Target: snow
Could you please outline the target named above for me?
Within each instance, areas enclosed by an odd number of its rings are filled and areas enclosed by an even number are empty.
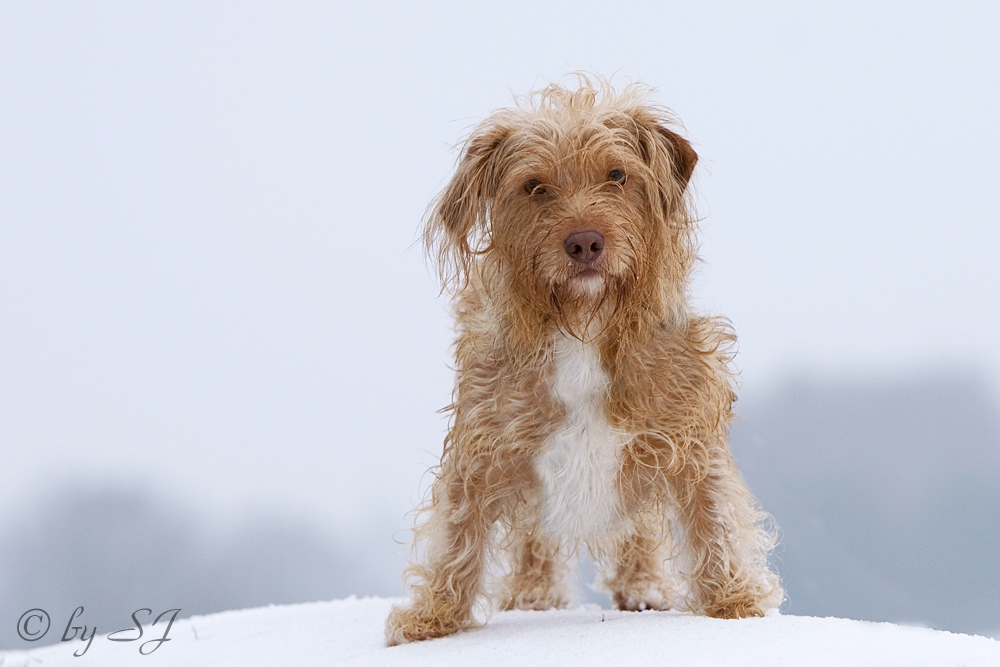
[[[246,667],[288,665],[422,666],[570,664],[581,667],[627,662],[679,666],[773,667],[930,666],[1000,666],[1000,642],[984,637],[954,634],[923,628],[831,618],[786,616],[773,613],[764,618],[726,621],[673,612],[632,613],[603,610],[593,605],[565,611],[495,613],[484,627],[443,639],[385,648],[382,636],[384,619],[395,600],[375,598],[352,599],[224,612],[176,621],[168,640],[149,655],[139,656],[138,642],[111,642],[99,635],[81,658],[72,656],[85,644],[76,640],[31,650],[0,653],[0,667],[18,667],[22,665],[119,667],[129,665],[195,667]],[[142,640],[160,638],[162,631],[145,626]]]

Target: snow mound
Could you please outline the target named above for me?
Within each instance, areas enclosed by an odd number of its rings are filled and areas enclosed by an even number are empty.
[[[170,630],[169,639],[149,655],[139,655],[140,642],[113,642],[99,635],[82,657],[73,657],[85,644],[78,639],[32,650],[0,653],[0,666],[9,667],[40,663],[47,667],[99,665],[103,667],[166,665],[184,667],[330,666],[334,665],[430,667],[558,664],[580,666],[628,663],[686,666],[751,666],[836,667],[867,666],[946,667],[951,665],[994,667],[1000,666],[1000,643],[993,639],[883,623],[769,614],[766,618],[726,621],[673,612],[622,613],[590,606],[564,611],[496,613],[484,627],[442,639],[390,648],[383,647],[383,623],[394,599],[353,599],[233,611],[177,621]],[[145,627],[142,640],[162,637],[162,629]]]

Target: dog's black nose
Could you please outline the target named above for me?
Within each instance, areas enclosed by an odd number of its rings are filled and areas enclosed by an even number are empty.
[[[564,240],[564,248],[568,255],[575,261],[588,265],[594,263],[600,256],[604,248],[604,236],[597,231],[591,230],[572,233]]]

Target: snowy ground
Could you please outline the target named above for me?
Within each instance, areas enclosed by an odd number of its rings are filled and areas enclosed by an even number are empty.
[[[168,640],[146,656],[139,655],[139,644],[162,636],[162,630],[145,627],[141,641],[115,643],[99,635],[81,658],[72,656],[84,646],[78,639],[33,650],[0,653],[0,667],[48,666],[94,666],[157,665],[204,667],[295,665],[299,667],[322,665],[434,666],[570,664],[580,666],[628,663],[697,666],[837,667],[866,666],[946,667],[950,665],[994,667],[1000,664],[1000,643],[992,639],[889,624],[836,619],[772,615],[762,619],[724,621],[671,612],[621,613],[591,607],[568,611],[497,613],[485,627],[443,639],[385,649],[382,637],[384,619],[393,600],[371,598],[232,611],[178,621],[171,628]]]

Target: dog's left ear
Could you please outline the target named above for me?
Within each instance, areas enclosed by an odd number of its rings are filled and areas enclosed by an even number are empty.
[[[641,108],[630,113],[636,137],[640,156],[649,167],[659,182],[661,193],[665,199],[664,204],[669,208],[685,191],[689,183],[698,160],[698,156],[687,140],[666,126],[666,119],[645,108]]]
[[[657,123],[655,129],[664,145],[670,158],[673,175],[680,185],[683,192],[689,183],[698,159],[697,154],[688,141],[676,133]]]

